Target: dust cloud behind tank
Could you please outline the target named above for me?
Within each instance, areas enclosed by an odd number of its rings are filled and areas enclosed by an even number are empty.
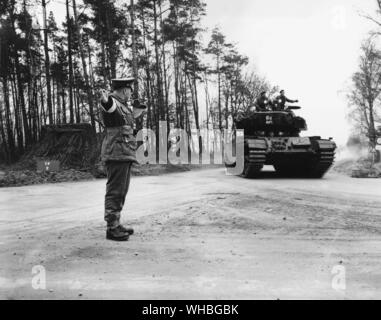
[[[244,168],[242,176],[246,178],[254,178],[258,176],[264,165],[272,165],[279,175],[291,177],[322,178],[329,169],[334,161],[336,145],[331,138],[325,140],[319,136],[300,137],[300,132],[307,129],[306,121],[302,117],[296,116],[293,111],[301,107],[291,106],[285,110],[277,111],[259,111],[253,112],[246,116],[239,118],[236,122],[236,129],[244,129]],[[230,167],[235,164],[225,164]]]

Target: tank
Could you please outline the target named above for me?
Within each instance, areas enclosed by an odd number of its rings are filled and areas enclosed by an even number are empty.
[[[236,129],[244,129],[244,168],[242,176],[246,178],[254,178],[258,176],[264,165],[272,165],[279,175],[293,177],[322,178],[332,165],[334,161],[336,145],[332,138],[324,139],[319,136],[300,136],[301,131],[307,130],[307,125],[305,119],[295,115],[294,111],[301,108],[298,106],[289,106],[287,109],[278,111],[259,111],[253,112],[248,116],[242,117],[236,121]],[[225,164],[228,166],[234,166],[234,164]]]

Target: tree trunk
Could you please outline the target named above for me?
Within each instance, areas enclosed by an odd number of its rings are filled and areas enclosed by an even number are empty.
[[[90,87],[89,77],[88,75],[84,49],[83,47],[82,36],[80,28],[77,17],[76,0],[73,0],[73,5],[74,17],[76,28],[77,34],[79,41],[80,56],[81,56],[82,65],[84,76],[85,83],[89,106],[89,110],[91,122],[91,124],[95,131],[94,109],[92,93],[92,91]]]
[[[22,119],[20,109],[19,103],[17,95],[16,84],[16,80],[11,78],[11,84],[12,96],[14,103],[14,115],[16,131],[17,135],[17,139],[18,155],[22,154],[24,150],[24,143],[22,126],[21,119]]]
[[[137,99],[139,98],[138,91],[138,75],[137,58],[135,32],[135,24],[134,5],[134,1],[130,0],[130,10],[131,26],[132,46],[132,67],[134,80],[133,95],[133,99]]]
[[[22,118],[23,127],[25,139],[25,144],[27,148],[31,143],[31,139],[29,129],[25,103],[24,90],[21,80],[21,74],[19,62],[19,57],[17,52],[15,52],[15,68],[16,72],[17,88],[19,99],[18,99],[20,106],[20,111]]]
[[[103,79],[103,86],[105,87],[108,80],[107,70],[106,66],[106,62],[105,43],[104,38],[102,32],[99,32],[98,36],[99,38],[101,53],[101,67]],[[102,21],[101,23],[100,15],[98,15],[98,25],[101,26],[102,26]],[[98,7],[101,8],[102,6],[102,0],[98,0]]]
[[[4,122],[3,117],[3,106],[1,102],[0,103],[0,128],[1,140],[2,144],[4,147],[5,154],[7,158],[6,159],[6,163],[10,162],[9,155],[10,154],[8,150],[7,140],[6,138]]]
[[[369,105],[369,127],[368,131],[370,146],[372,149],[376,148],[377,144],[377,137],[375,125],[374,116],[374,109],[373,102],[370,102]]]
[[[112,28],[110,21],[109,14],[107,8],[107,4],[105,8],[106,9],[105,18],[106,16],[105,23],[106,21],[107,34],[108,40],[107,38],[108,46],[109,60],[110,66],[111,78],[116,78],[116,60],[115,43],[113,42],[111,30]]]
[[[176,45],[174,41],[173,44],[173,56],[174,72],[175,82],[174,80],[175,90],[175,101],[176,119],[177,123],[176,124],[179,129],[181,126],[181,119],[180,115],[181,113],[179,109],[180,109],[180,102],[179,83],[179,70],[178,63]]]
[[[219,125],[219,129],[222,130],[222,118],[221,101],[221,80],[220,63],[220,57],[218,53],[217,56],[217,67],[218,85],[218,110],[219,116],[218,114]]]
[[[57,82],[57,101],[56,103],[57,107],[56,122],[57,124],[61,124],[62,122],[62,109],[60,95],[60,86],[61,86],[59,82]],[[62,89],[63,91],[63,88]]]
[[[153,0],[154,18],[154,45],[155,49],[156,69],[157,84],[158,98],[158,106],[159,110],[160,120],[165,120],[165,116],[163,102],[163,93],[161,73],[160,66],[159,48],[158,39],[157,18],[157,10],[156,6],[157,0]]]
[[[70,123],[74,123],[73,92],[73,69],[72,52],[71,25],[69,9],[69,0],[66,0],[66,20],[68,31],[67,37],[68,43],[68,59],[69,85],[69,105],[70,119]],[[77,121],[78,123],[78,118]]]
[[[9,91],[7,77],[6,73],[3,77],[2,81],[3,87],[3,95],[5,106],[5,120],[7,131],[7,140],[9,148],[9,160],[12,161],[15,157],[15,143],[13,129],[13,124],[11,119],[11,115],[9,97]]]
[[[43,20],[44,42],[45,64],[46,83],[47,89],[47,102],[48,112],[49,124],[53,124],[53,114],[52,107],[51,86],[50,65],[50,61],[48,47],[48,35],[46,23],[46,4],[45,0],[42,0],[43,16]]]
[[[164,92],[164,99],[165,115],[167,123],[167,132],[169,132],[170,128],[169,117],[169,113],[168,94],[168,83],[166,65],[166,61],[165,46],[164,39],[162,42],[162,46],[163,66],[163,72]],[[162,15],[162,9],[161,2],[159,2],[160,19],[161,27],[161,31],[162,29],[163,22]],[[163,35],[162,38],[163,40]]]
[[[63,84],[61,84],[61,93],[62,109],[63,123],[66,124],[67,122],[66,105],[65,92]]]
[[[145,68],[146,75],[147,95],[148,102],[147,111],[147,127],[152,129],[152,123],[156,124],[156,122],[155,118],[152,122],[151,106],[153,106],[152,87],[152,83],[150,70],[149,65],[149,56],[146,43],[146,29],[144,11],[143,7],[141,7],[141,14],[143,33],[143,44],[145,56],[146,63]]]

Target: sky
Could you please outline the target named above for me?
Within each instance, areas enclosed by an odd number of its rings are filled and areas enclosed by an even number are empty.
[[[237,44],[240,52],[248,56],[253,66],[273,84],[285,90],[288,97],[292,99],[298,99],[302,109],[297,113],[307,119],[308,131],[304,134],[331,137],[339,144],[345,144],[350,131],[350,126],[346,117],[348,110],[344,91],[349,88],[351,76],[357,69],[361,43],[366,37],[370,30],[375,28],[374,24],[361,16],[361,14],[374,14],[376,10],[376,0],[233,0],[207,0],[208,15],[204,20],[206,26],[211,29],[217,24],[229,41]]]
[[[212,0],[207,0],[207,15],[203,20],[203,25],[210,31],[217,25],[225,35],[228,42],[235,43],[240,53],[250,57],[250,66],[266,77],[273,84],[285,90],[288,97],[292,99],[298,99],[302,109],[297,113],[307,119],[308,129],[305,135],[320,135],[324,137],[333,137],[338,144],[345,144],[350,132],[350,125],[347,119],[348,109],[344,92],[349,88],[351,76],[357,69],[361,43],[367,36],[370,30],[375,28],[375,24],[362,17],[361,14],[374,14],[377,8],[375,0]],[[64,0],[52,0],[48,5],[48,11],[53,10],[58,22],[65,18]]]

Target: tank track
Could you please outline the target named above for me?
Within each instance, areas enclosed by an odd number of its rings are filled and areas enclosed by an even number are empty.
[[[245,157],[244,168],[242,176],[249,179],[254,178],[258,176],[266,161],[266,144],[265,140],[253,139],[247,139],[245,142]]]
[[[304,165],[299,163],[298,165],[286,165],[278,164],[274,166],[276,170],[280,176],[288,177],[311,178],[322,178],[326,172],[330,169],[334,161],[335,155],[334,149],[322,149],[324,150],[319,150],[311,160],[304,163]]]
[[[317,159],[312,168],[307,171],[307,175],[314,178],[319,178],[323,177],[325,173],[329,170],[333,163],[335,158],[335,153],[334,149],[330,150],[324,149],[323,150],[319,150],[317,154]]]

